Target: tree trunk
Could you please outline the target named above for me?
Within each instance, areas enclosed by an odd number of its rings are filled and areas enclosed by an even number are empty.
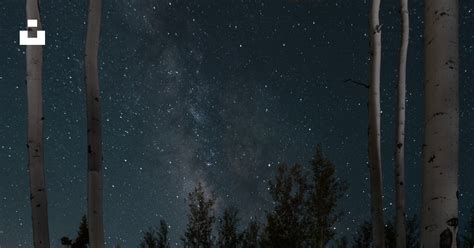
[[[422,247],[457,247],[458,217],[458,151],[459,129],[459,98],[458,85],[459,77],[458,73],[459,65],[458,42],[458,0],[425,0],[425,132],[425,139],[423,153],[423,179],[422,224],[421,231]]]
[[[89,231],[90,242],[91,248],[100,248],[104,247],[103,216],[102,217],[103,208],[102,199],[103,189],[102,174],[101,117],[98,64],[98,54],[100,34],[101,16],[101,0],[89,0],[89,8],[85,55],[85,71],[86,95],[87,117],[88,157],[88,209]]]
[[[381,162],[380,127],[380,74],[381,52],[381,27],[379,23],[379,16],[380,0],[372,0],[372,8],[370,14],[370,25],[369,29],[371,41],[370,40],[371,56],[369,91],[369,131],[369,145],[368,143],[371,187],[371,204],[372,224],[374,247],[379,248],[384,247],[384,232],[383,201],[382,197],[383,193]]]
[[[395,174],[396,206],[396,248],[406,248],[406,225],[405,202],[405,160],[404,156],[405,134],[405,114],[406,92],[406,73],[407,55],[409,39],[409,23],[408,0],[400,0],[400,6],[401,28],[402,35],[401,42],[399,68],[399,77],[397,99],[397,120],[396,141]]]
[[[26,77],[27,87],[28,129],[27,147],[28,149],[28,167],[30,187],[30,199],[32,211],[33,239],[33,246],[36,248],[46,248],[50,246],[49,241],[48,213],[46,185],[45,181],[44,168],[43,135],[43,119],[42,80],[42,65],[43,59],[42,46],[27,45],[26,48],[26,67],[27,73]],[[39,0],[27,0],[26,5],[26,15],[27,19],[36,19],[38,24],[37,28],[29,28],[30,32],[29,36],[35,36],[38,29],[41,29],[41,23],[39,9]]]

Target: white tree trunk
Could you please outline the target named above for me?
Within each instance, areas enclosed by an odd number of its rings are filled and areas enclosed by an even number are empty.
[[[42,80],[42,65],[43,59],[42,50],[42,46],[30,46],[26,46],[26,70],[28,117],[28,136],[27,140],[28,156],[28,167],[30,186],[30,199],[32,211],[33,239],[33,246],[36,248],[47,248],[50,246],[49,241],[48,213],[46,185],[44,171],[43,136],[43,119]],[[38,0],[27,0],[26,5],[26,13],[27,19],[36,19],[38,24],[37,28],[29,28],[29,36],[36,37],[36,30],[41,29],[41,25]]]
[[[457,247],[456,239],[458,230],[458,151],[459,129],[459,101],[458,82],[459,78],[458,71],[459,66],[458,43],[458,0],[425,0],[425,131],[425,140],[423,152],[423,190],[421,238],[423,247]]]
[[[88,209],[89,235],[91,248],[100,248],[104,247],[103,214],[103,207],[102,200],[103,190],[102,167],[101,115],[99,82],[98,63],[98,53],[100,37],[101,13],[101,0],[89,0],[89,9],[85,55],[85,67],[87,122],[88,150]]]
[[[371,203],[372,225],[372,232],[374,247],[379,248],[384,248],[384,242],[383,199],[383,186],[382,181],[381,158],[380,131],[380,75],[381,53],[381,33],[379,21],[379,16],[380,0],[372,0],[372,8],[370,14],[369,30],[371,39],[370,43],[371,53],[370,63],[369,98],[369,145],[368,143],[371,187]]]
[[[399,70],[399,77],[397,97],[397,118],[395,164],[395,178],[396,200],[396,248],[406,248],[406,226],[405,203],[405,160],[404,156],[405,136],[405,114],[406,92],[406,73],[407,55],[409,40],[409,23],[408,0],[400,0],[401,33],[402,33],[400,53]]]

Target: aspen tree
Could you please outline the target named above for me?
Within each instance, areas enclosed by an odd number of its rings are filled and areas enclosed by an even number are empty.
[[[458,25],[458,12],[459,4],[458,0],[425,0],[425,31],[424,35],[425,49],[425,138],[423,148],[423,168],[422,211],[421,242],[423,247],[457,247],[458,217],[458,157],[459,123],[459,97],[458,86],[459,82]]]
[[[30,188],[30,199],[32,211],[33,239],[33,247],[38,248],[50,248],[49,239],[48,212],[46,186],[44,170],[44,156],[43,133],[43,120],[42,78],[43,56],[42,46],[38,45],[28,45],[26,48],[26,72],[27,94],[28,122],[27,144],[28,152],[28,168]],[[26,0],[26,16],[28,20],[33,19],[37,20],[37,27],[28,28],[30,38],[36,36],[36,31],[42,28],[39,10],[39,0]]]
[[[101,14],[101,0],[90,0],[89,5],[86,42],[85,55],[85,74],[87,115],[88,159],[88,207],[89,235],[91,248],[100,248],[104,247],[103,214],[103,206],[102,201],[103,189],[102,166],[101,110],[100,99],[98,61],[98,54],[100,38]]]

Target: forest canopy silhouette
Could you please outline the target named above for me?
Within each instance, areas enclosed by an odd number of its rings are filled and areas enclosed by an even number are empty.
[[[216,199],[214,194],[206,192],[202,183],[198,182],[193,191],[189,192],[187,200],[188,208],[188,224],[177,246],[191,248],[264,248],[268,247],[283,248],[293,247],[297,248],[310,247],[368,248],[373,247],[372,230],[372,223],[367,220],[358,220],[354,227],[355,235],[344,231],[336,230],[336,226],[346,211],[339,206],[339,201],[344,195],[349,186],[345,181],[337,176],[336,167],[324,153],[318,144],[315,154],[309,163],[305,165],[296,164],[292,165],[283,164],[277,165],[275,178],[269,180],[269,192],[271,196],[273,208],[262,218],[255,216],[247,223],[243,222],[239,215],[239,210],[234,207],[226,207],[219,217],[215,205]],[[139,248],[166,248],[174,246],[169,236],[169,227],[163,218],[157,227],[149,227],[142,234],[142,240],[137,242]],[[71,248],[88,248],[87,219],[83,215],[77,237],[72,240],[66,236],[61,239],[63,246]],[[407,218],[406,241],[406,248],[416,248],[420,246],[419,218],[415,215]],[[461,239],[457,242],[462,247],[471,248],[474,244],[474,208],[473,206],[468,228],[461,232]],[[389,248],[396,247],[396,236],[394,220],[390,218],[385,224],[385,242]]]

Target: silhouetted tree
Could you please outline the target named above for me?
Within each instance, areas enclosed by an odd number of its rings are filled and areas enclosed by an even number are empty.
[[[349,245],[346,237],[342,237],[337,240],[336,241],[336,247],[339,248],[347,248],[348,246]]]
[[[75,243],[77,248],[83,247],[87,247],[87,246],[89,243],[89,241],[88,224],[87,217],[84,215],[83,214],[81,221],[79,229],[77,239],[76,237]]]
[[[364,221],[358,228],[356,234],[353,239],[352,247],[355,248],[366,248],[371,247],[372,241],[372,226],[370,222],[366,221]]]
[[[360,225],[356,234],[353,239],[353,247],[358,248],[373,247],[372,232],[372,226],[370,222],[366,221]],[[419,224],[418,219],[416,215],[412,216],[414,217],[408,219],[407,223],[406,236],[406,248],[416,248],[420,247],[420,241],[419,230],[418,226]],[[384,231],[385,235],[384,241],[387,248],[396,247],[396,229],[393,221],[388,221],[385,225]]]
[[[72,240],[68,237],[62,237],[61,240],[61,244],[67,247],[74,248],[87,248],[89,244],[88,224],[86,215],[82,215],[81,221],[76,239],[74,241]]]
[[[158,248],[168,248],[170,247],[168,233],[169,235],[169,228],[165,220],[160,220],[160,227],[158,233]]]
[[[339,220],[342,214],[341,212],[337,210],[337,204],[339,200],[343,195],[347,189],[347,184],[337,178],[334,164],[326,157],[324,155],[319,144],[316,149],[316,153],[311,162],[313,174],[311,189],[309,193],[309,199],[307,205],[307,212],[308,216],[305,218],[308,222],[309,230],[308,245],[312,247],[317,247],[321,248],[326,247],[327,243],[334,238],[335,232],[333,228],[334,226]]]
[[[140,244],[141,248],[170,248],[168,234],[169,233],[168,226],[164,220],[160,220],[160,225],[158,231],[154,228],[149,228],[148,231],[144,232],[142,240]]]
[[[259,247],[259,236],[260,226],[258,222],[253,220],[252,220],[244,231],[241,236],[242,236],[241,241],[242,239],[242,248],[255,248]]]
[[[462,235],[462,241],[463,247],[467,247],[471,248],[474,247],[474,207],[472,208],[471,209],[471,215],[470,219],[468,223],[468,227],[466,231],[465,235]]]
[[[277,171],[275,181],[270,181],[270,192],[273,199],[274,207],[273,211],[267,213],[267,223],[263,231],[261,243],[262,247],[292,247],[294,248],[303,247],[306,237],[304,221],[304,212],[305,198],[308,188],[305,178],[302,173],[302,168],[299,164],[289,167],[285,165],[279,165]]]
[[[214,209],[213,209],[215,201],[214,196],[206,197],[202,184],[199,182],[193,192],[189,193],[188,200],[189,211],[188,218],[188,224],[184,236],[182,239],[184,247],[197,248],[208,248],[213,245],[212,230],[212,226],[215,221]]]
[[[141,240],[140,247],[143,248],[157,248],[158,246],[158,240],[156,232],[153,228],[149,228],[148,231],[144,232],[142,242]]]
[[[217,244],[218,247],[223,248],[235,248],[239,245],[240,241],[240,236],[237,232],[237,225],[239,220],[238,215],[238,209],[230,207],[225,209],[223,215],[219,220],[219,234]]]
[[[388,248],[395,248],[396,246],[396,230],[393,221],[390,220],[386,222],[385,227],[385,247]]]
[[[69,248],[70,247],[72,246],[73,241],[69,238],[65,236],[61,238],[61,244]]]

